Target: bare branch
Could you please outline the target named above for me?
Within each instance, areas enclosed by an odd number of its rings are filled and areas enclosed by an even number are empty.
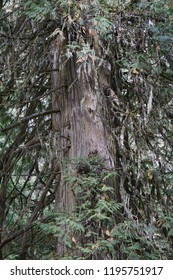
[[[48,115],[54,113],[61,112],[58,110],[47,110],[49,111],[45,111],[40,113],[36,113],[31,115],[24,118],[12,125],[6,128],[1,130],[0,132],[5,132],[18,126],[32,119],[42,116]]]

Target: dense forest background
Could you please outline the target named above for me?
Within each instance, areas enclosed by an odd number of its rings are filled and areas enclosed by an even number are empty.
[[[173,259],[173,98],[173,2],[169,0],[108,0],[84,0],[80,1],[68,0],[5,0],[0,2],[0,229],[0,259],[118,259]]]

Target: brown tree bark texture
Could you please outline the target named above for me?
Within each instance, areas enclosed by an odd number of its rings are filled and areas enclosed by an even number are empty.
[[[59,210],[73,212],[75,209],[75,198],[69,184],[65,183],[63,179],[64,173],[63,158],[69,160],[69,168],[71,168],[70,163],[70,159],[77,157],[84,157],[88,158],[90,154],[96,154],[102,159],[105,164],[106,169],[113,170],[115,166],[115,144],[109,130],[109,127],[105,117],[106,107],[106,103],[103,97],[103,86],[109,87],[109,78],[102,64],[99,71],[97,71],[94,56],[88,56],[87,61],[78,61],[74,54],[74,57],[66,61],[64,57],[65,47],[60,38],[54,45],[52,50],[54,67],[58,70],[57,71],[53,71],[52,80],[54,91],[52,98],[52,110],[60,110],[60,113],[53,114],[52,121],[52,127],[54,136],[54,155],[56,155],[55,160],[59,161],[61,174],[60,183],[57,188],[56,197],[56,208]],[[57,253],[60,257],[66,251],[61,241],[57,245]]]

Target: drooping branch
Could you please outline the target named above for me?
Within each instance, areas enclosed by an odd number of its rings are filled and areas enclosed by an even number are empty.
[[[14,128],[22,124],[23,123],[30,121],[32,119],[42,116],[48,115],[59,112],[59,110],[48,110],[40,113],[36,113],[29,116],[25,117],[19,121],[12,125],[8,127],[1,130],[0,132],[5,132]]]

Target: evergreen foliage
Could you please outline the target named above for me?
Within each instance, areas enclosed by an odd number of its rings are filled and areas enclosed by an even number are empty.
[[[0,10],[0,56],[0,211],[0,259],[56,259],[56,239],[60,237],[68,249],[62,258],[69,259],[173,259],[173,168],[172,162],[173,124],[173,14],[173,9],[171,0],[107,1],[75,1],[71,0],[47,1],[16,0],[6,2]],[[116,140],[116,170],[107,170],[103,161],[98,156],[73,158],[69,163],[69,158],[63,158],[64,170],[64,184],[70,185],[76,199],[76,207],[74,213],[55,211],[55,194],[58,186],[59,166],[60,162],[56,162],[54,140],[60,131],[52,132],[52,117],[59,112],[52,111],[52,82],[51,47],[59,36],[66,39],[64,55],[66,64],[74,56],[80,66],[77,71],[79,75],[92,67],[91,62],[95,58],[97,72],[102,71],[102,65],[111,65],[111,75],[110,88],[100,92],[111,111],[104,116],[109,120],[110,135]],[[119,188],[120,199],[117,201],[116,192],[112,182]]]

